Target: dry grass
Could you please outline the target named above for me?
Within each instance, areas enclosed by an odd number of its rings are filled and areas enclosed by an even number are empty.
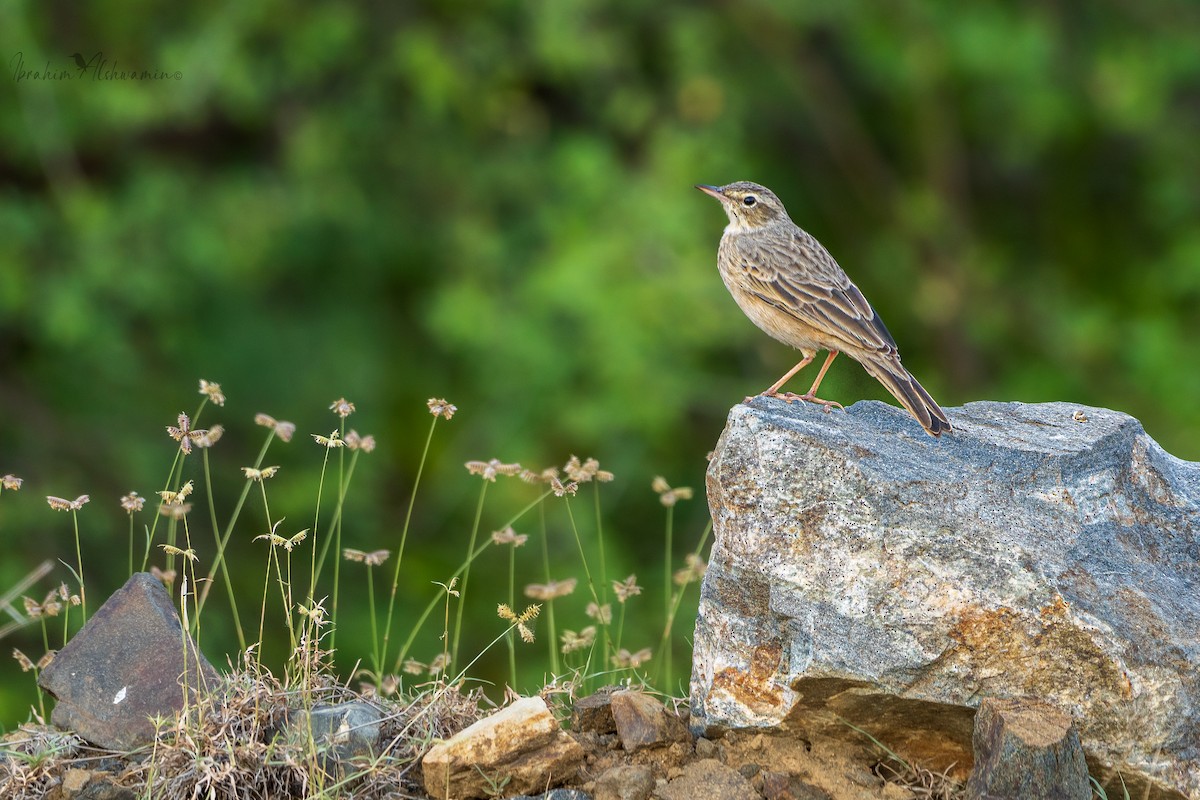
[[[919,765],[910,764],[888,752],[890,756],[876,763],[872,769],[873,773],[887,782],[901,786],[911,793],[911,797],[926,800],[963,800],[966,796],[966,786],[948,775],[953,765],[941,772],[935,772]]]

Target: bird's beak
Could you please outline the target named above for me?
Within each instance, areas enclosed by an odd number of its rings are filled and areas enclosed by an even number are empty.
[[[723,201],[725,197],[721,190],[721,187],[709,185],[695,185],[697,189],[719,200]]]

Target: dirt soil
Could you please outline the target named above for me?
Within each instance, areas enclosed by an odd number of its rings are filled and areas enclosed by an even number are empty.
[[[962,784],[941,774],[903,764],[865,738],[862,747],[855,747],[842,740],[820,738],[783,728],[768,732],[732,731],[712,740],[704,737],[626,752],[616,733],[573,732],[588,754],[579,777],[565,786],[593,793],[596,779],[612,768],[627,765],[645,765],[651,768],[657,784],[652,797],[666,796],[665,790],[703,759],[715,759],[746,778],[756,794],[743,800],[811,800],[903,800],[916,797],[949,800],[964,796]],[[703,800],[723,800],[723,796],[710,794]],[[686,710],[681,716],[686,724]]]

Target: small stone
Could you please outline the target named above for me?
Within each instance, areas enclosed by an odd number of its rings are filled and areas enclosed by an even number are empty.
[[[763,774],[763,782],[762,793],[765,800],[832,800],[831,795],[824,790],[805,781],[791,773],[768,771]]]
[[[689,734],[677,716],[668,710],[655,698],[641,692],[623,690],[613,694],[611,707],[618,735],[625,750],[631,752],[646,747],[688,740]]]
[[[131,789],[115,785],[109,781],[97,777],[93,778],[74,800],[135,800],[136,795]]]
[[[615,766],[600,775],[595,781],[594,800],[648,800],[655,787],[655,782],[652,769],[645,765]]]
[[[573,789],[554,789],[542,794],[534,796],[525,795],[509,798],[509,800],[592,800],[591,796],[585,792]]]
[[[698,758],[716,758],[719,754],[719,748],[717,744],[708,738],[701,737],[696,740],[695,747],[695,753]]]
[[[498,712],[473,724],[448,740],[434,745],[422,760],[423,777],[426,791],[438,800],[494,797],[496,787],[502,785],[504,791],[519,794],[561,783],[574,777],[584,757],[583,749],[571,736],[561,730],[541,697],[529,697],[517,701]]]
[[[610,685],[602,688],[591,695],[577,700],[572,707],[572,718],[571,727],[574,732],[593,731],[600,734],[612,733],[616,731],[616,727],[611,708],[612,694],[619,689]]]
[[[337,704],[318,704],[309,712],[304,709],[294,710],[288,722],[288,738],[292,741],[307,741],[310,734],[322,757],[322,767],[329,775],[340,772],[339,766],[356,758],[363,759],[372,757],[378,748],[383,712],[367,702],[357,701]]]
[[[1088,778],[1088,769],[1077,731],[1069,715],[1044,702],[1025,699],[983,699],[976,717],[973,739],[975,764],[967,785],[967,799],[983,800],[993,797],[1045,797],[1060,800],[1090,800],[1093,794]]]
[[[185,695],[190,703],[217,683],[220,677],[185,634],[169,595],[158,580],[148,573],[136,573],[99,608],[40,675],[38,684],[58,700],[50,721],[99,746],[113,750],[130,750],[154,740],[155,730],[149,718],[157,716],[169,717],[183,708]]]
[[[740,766],[738,769],[739,774],[748,779],[751,779],[761,771],[761,768],[758,764],[748,763]]]
[[[659,789],[656,795],[662,800],[695,800],[700,797],[706,800],[746,800],[757,796],[750,782],[735,770],[713,759],[704,759],[688,765],[680,778]]]
[[[92,778],[92,773],[87,770],[75,768],[71,768],[66,770],[63,775],[60,787],[61,794],[65,798],[73,797],[80,793]]]

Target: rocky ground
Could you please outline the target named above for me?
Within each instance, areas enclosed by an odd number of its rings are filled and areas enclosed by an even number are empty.
[[[641,692],[607,689],[575,703],[569,733],[557,733],[576,744],[577,773],[560,788],[544,793],[507,796],[548,800],[693,800],[701,795],[707,800],[866,800],[876,798],[954,798],[962,795],[961,784],[950,774],[936,774],[904,763],[863,734],[860,747],[782,727],[769,732],[731,731],[718,738],[694,737],[688,730],[688,711]],[[558,767],[571,748],[532,733],[538,726],[535,717],[548,715],[535,709],[528,715],[514,713],[512,725],[500,721],[507,713],[486,720],[432,752],[424,760],[426,786],[435,797],[488,797],[487,758],[506,765],[502,770],[523,787],[536,786]],[[430,767],[435,759],[441,765],[456,761],[455,755],[442,756],[439,749],[458,750],[454,778]],[[497,756],[495,749],[509,739],[514,752]],[[472,749],[471,740],[482,742],[488,753]],[[523,769],[531,767],[528,781]]]
[[[410,761],[409,769],[380,768],[374,775],[338,786],[338,796],[424,799],[448,796],[438,785],[451,786],[450,798],[491,797],[529,800],[758,800],[857,800],[961,797],[961,784],[946,776],[907,766],[864,736],[862,748],[848,747],[844,741],[806,736],[783,728],[769,733],[731,732],[718,738],[693,737],[687,730],[688,712],[645,693],[607,689],[575,703],[565,731],[538,697],[519,702],[541,706],[544,716],[520,714],[517,722],[499,734],[487,725],[514,706],[470,726],[478,732],[468,738],[490,752],[470,751],[451,782],[443,783],[445,773],[431,773],[428,754],[423,765]],[[23,750],[32,757],[0,756],[0,787],[6,797],[54,800],[132,800],[146,795],[145,779],[155,774],[145,753],[126,756],[91,749],[69,733],[26,727],[4,738],[10,752]],[[209,782],[215,797],[303,797],[305,792],[280,780],[263,794],[266,784],[248,779],[256,772],[242,764],[243,771]],[[166,761],[175,770],[214,770],[219,760],[191,741],[182,758]],[[160,783],[154,796],[187,796],[184,783]],[[534,729],[548,718],[553,737],[564,737],[557,746],[546,747],[551,738]],[[291,757],[284,747],[266,759]],[[502,767],[486,763],[489,758],[503,763]],[[420,788],[422,770],[428,791]],[[332,775],[346,774],[329,765]]]

